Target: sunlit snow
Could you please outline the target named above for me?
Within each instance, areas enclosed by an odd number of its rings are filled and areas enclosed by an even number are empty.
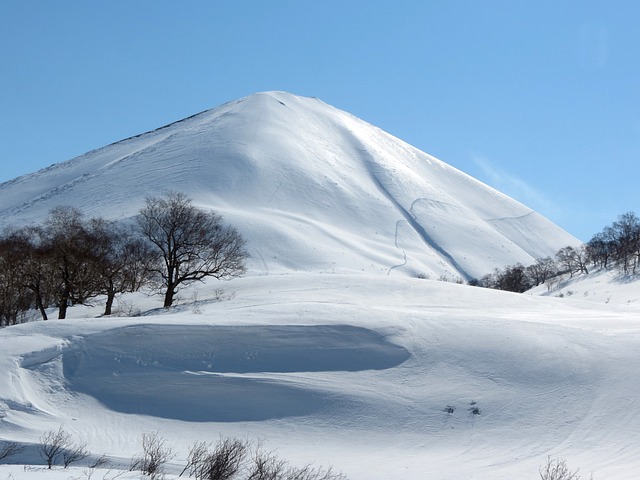
[[[1,185],[3,225],[39,221],[53,205],[72,204],[89,214],[123,219],[134,215],[147,197],[169,189],[186,192],[200,206],[214,208],[245,235],[252,255],[247,276],[227,282],[211,281],[182,290],[176,306],[164,311],[159,297],[138,293],[120,297],[114,317],[100,318],[101,306],[71,306],[68,319],[32,322],[0,330],[0,439],[29,447],[0,468],[0,480],[87,478],[87,466],[46,471],[36,447],[43,432],[61,427],[86,444],[94,459],[105,453],[113,470],[96,472],[94,478],[113,478],[117,468],[127,469],[144,433],[159,432],[177,454],[168,467],[168,478],[178,477],[192,443],[226,436],[259,441],[295,465],[331,465],[351,479],[534,479],[547,456],[564,458],[588,479],[632,480],[640,467],[640,330],[637,285],[601,273],[520,295],[437,281],[482,275],[507,264],[529,263],[577,240],[536,213],[436,159],[319,100],[274,92],[255,95]],[[141,478],[129,471],[118,478]]]

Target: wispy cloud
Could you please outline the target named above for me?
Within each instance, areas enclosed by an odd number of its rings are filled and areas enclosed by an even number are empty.
[[[479,154],[472,154],[471,158],[481,171],[484,177],[479,179],[495,188],[505,194],[523,203],[531,208],[548,217],[555,217],[560,215],[560,210],[554,202],[544,194],[532,186],[524,180],[498,167],[489,160],[486,156]]]

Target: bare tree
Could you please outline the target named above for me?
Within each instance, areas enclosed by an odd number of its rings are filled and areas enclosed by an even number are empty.
[[[40,443],[39,447],[41,455],[45,460],[49,469],[54,465],[58,457],[66,450],[70,448],[73,444],[70,434],[64,430],[61,425],[57,430],[50,430],[44,433],[40,439]]]
[[[581,273],[588,274],[588,267],[589,257],[587,249],[583,246],[575,248],[570,245],[559,250],[556,255],[556,258],[560,267],[564,272],[568,272],[572,278],[574,273]]]
[[[302,467],[290,467],[283,478],[287,480],[347,480],[347,478],[341,473],[333,471],[331,467],[326,469],[322,467],[314,467],[310,465]]]
[[[617,260],[624,274],[635,273],[640,257],[640,219],[632,212],[628,212],[619,216],[617,221],[612,224],[611,229],[616,240],[617,252]]]
[[[242,478],[246,480],[346,480],[345,476],[340,473],[336,473],[330,468],[316,467],[309,465],[302,467],[291,466],[287,461],[270,452],[263,450],[261,442],[253,445],[245,441],[227,438],[223,438],[213,447],[203,442],[196,443],[190,448],[187,464],[180,475],[181,476],[186,472],[197,480],[229,480],[237,478]]]
[[[0,442],[0,461],[20,453],[25,450],[25,446],[14,442],[3,441],[5,442]]]
[[[13,243],[16,247],[16,257],[21,265],[22,275],[21,282],[32,294],[35,307],[40,313],[43,320],[48,320],[46,309],[49,305],[53,297],[53,289],[55,273],[55,269],[50,257],[50,248],[45,239],[44,229],[38,225],[14,230],[8,234],[5,240]]]
[[[593,266],[596,267],[607,268],[610,257],[611,258],[613,251],[612,245],[608,240],[604,232],[600,232],[592,237],[585,247],[588,258]]]
[[[506,266],[503,271],[496,270],[493,275],[493,285],[491,288],[520,293],[524,292],[533,286],[528,275],[528,270],[521,264],[515,264],[517,265]]]
[[[556,273],[556,265],[554,261],[549,256],[544,258],[538,258],[535,263],[526,267],[527,273],[529,277],[535,284],[535,286],[542,284],[544,284],[547,279]]]
[[[252,462],[249,468],[246,476],[247,480],[277,480],[281,478],[287,467],[287,462],[279,458],[271,452],[264,452],[261,448],[257,448],[253,455]]]
[[[254,452],[251,464],[247,468],[246,480],[347,480],[347,477],[340,473],[334,472],[332,468],[315,467],[311,465],[300,467],[291,466],[287,461],[280,458],[273,453],[263,451],[259,445]]]
[[[235,228],[223,224],[221,216],[213,212],[206,212],[195,207],[187,196],[181,193],[170,193],[162,198],[155,197],[147,199],[146,205],[140,212],[138,220],[142,234],[149,240],[161,258],[155,272],[161,280],[164,291],[164,307],[171,307],[179,287],[210,277],[225,279],[240,275],[245,271],[245,260],[248,254],[245,248],[245,240]]]
[[[179,475],[180,478],[185,472],[188,472],[189,476],[195,476],[200,469],[200,467],[209,453],[210,444],[203,442],[196,442],[190,447],[186,465]]]
[[[29,289],[24,285],[24,263],[23,244],[19,239],[11,236],[0,239],[0,326],[7,325],[13,325],[17,323],[19,313],[28,309],[32,303],[32,295]]]
[[[571,471],[567,465],[566,460],[561,458],[553,459],[549,455],[545,464],[539,468],[540,480],[580,480],[579,469]]]
[[[95,267],[96,263],[95,250],[96,240],[88,229],[85,221],[81,212],[73,207],[60,206],[51,210],[44,224],[44,239],[45,253],[52,264],[54,273],[52,290],[59,313],[58,318],[62,319],[66,318],[67,309],[70,304],[84,304],[90,299],[101,293],[99,286],[100,280]]]
[[[174,456],[173,450],[165,445],[165,439],[160,436],[156,431],[152,433],[146,433],[142,435],[142,454],[132,460],[130,470],[139,470],[144,474],[154,479],[161,477],[164,471],[165,464],[171,460]]]
[[[72,441],[62,453],[62,457],[63,463],[64,468],[68,468],[72,464],[76,463],[86,458],[89,454],[89,452],[86,448],[86,442],[74,443]]]
[[[96,272],[99,277],[99,291],[106,296],[106,301],[104,315],[111,315],[114,301],[117,294],[137,291],[150,281],[150,271],[154,263],[154,254],[143,240],[135,237],[121,224],[99,218],[89,220],[87,227],[94,242],[92,256],[94,260]]]
[[[194,444],[190,451],[187,465],[183,471],[189,471],[189,474],[198,480],[232,480],[241,469],[247,457],[249,443],[235,439],[227,438],[221,439],[211,450],[209,445],[204,443],[198,443]]]

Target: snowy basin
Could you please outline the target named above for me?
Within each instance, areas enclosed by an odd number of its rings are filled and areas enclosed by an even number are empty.
[[[375,331],[346,325],[328,326],[248,326],[132,325],[75,339],[63,355],[63,371],[69,390],[92,396],[109,408],[124,413],[141,414],[188,421],[234,422],[243,421],[256,421],[306,415],[322,411],[341,399],[320,389],[306,387],[295,374],[299,372],[323,372],[377,370],[395,367],[409,358],[409,353],[403,348],[392,343]]]

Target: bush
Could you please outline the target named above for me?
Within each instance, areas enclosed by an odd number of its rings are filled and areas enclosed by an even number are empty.
[[[133,457],[130,470],[140,470],[143,474],[155,479],[162,477],[166,463],[170,461],[175,456],[171,448],[165,446],[165,439],[159,436],[158,432],[146,433],[142,435],[142,454],[138,457]]]
[[[213,449],[210,449],[210,445],[205,443],[195,443],[190,450],[187,465],[183,471],[188,471],[190,475],[196,478],[196,480],[228,480],[234,477],[238,473],[246,459],[248,450],[248,443],[235,439],[221,439]]]
[[[335,473],[331,468],[315,467],[308,465],[300,468],[290,466],[288,462],[269,452],[265,452],[259,444],[253,447],[247,442],[234,439],[221,439],[212,449],[211,444],[202,442],[194,444],[189,451],[187,464],[180,475],[186,472],[197,480],[229,480],[233,479],[254,480],[346,480],[345,476],[340,473]]]
[[[4,441],[6,442],[0,442],[0,461],[17,454],[23,451],[25,447],[14,442],[10,442]]]
[[[539,468],[540,480],[580,480],[579,469],[572,471],[569,469],[565,460],[561,458],[553,459],[549,455],[545,464]],[[594,480],[592,476],[590,480]]]
[[[71,435],[60,426],[57,431],[51,430],[44,433],[40,440],[40,454],[45,460],[49,469],[62,457],[63,464],[64,468],[87,457],[88,453],[85,443],[77,443],[72,439]]]

